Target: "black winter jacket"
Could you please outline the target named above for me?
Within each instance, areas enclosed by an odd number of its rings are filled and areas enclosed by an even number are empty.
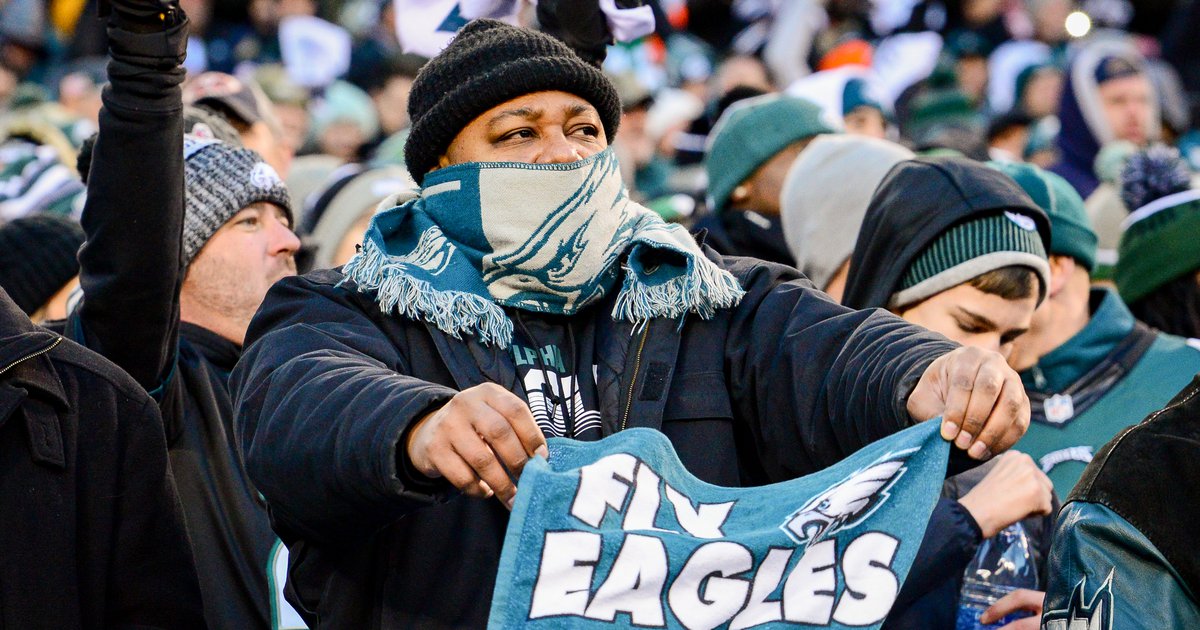
[[[275,529],[291,549],[288,596],[314,628],[481,627],[485,624],[508,513],[498,502],[444,497],[445,487],[415,474],[398,442],[409,424],[467,387],[490,381],[522,393],[509,351],[479,344],[472,336],[458,341],[425,323],[381,313],[371,297],[340,285],[342,274],[332,269],[276,283],[250,327],[246,350],[232,377],[240,438],[250,474],[269,502]],[[792,478],[826,467],[868,443],[912,424],[906,410],[907,396],[930,362],[954,345],[882,311],[852,311],[835,304],[790,268],[749,259],[721,258],[708,249],[709,255],[737,276],[747,293],[740,305],[706,321],[690,317],[684,322],[653,320],[641,331],[610,318],[612,297],[576,316],[593,318],[596,328],[596,382],[604,435],[635,425],[665,432],[688,470],[707,482],[728,486],[758,485]]]
[[[270,528],[264,501],[250,483],[233,437],[228,377],[241,348],[207,330],[180,322],[180,292],[185,272],[181,262],[184,205],[181,65],[187,41],[186,21],[160,32],[136,33],[110,27],[109,85],[104,89],[99,131],[88,177],[88,196],[81,221],[88,238],[80,253],[83,300],[66,325],[66,334],[122,367],[159,401],[174,473],[194,550],[209,626],[234,630],[269,628],[273,616],[268,571],[277,540]]]
[[[196,572],[166,454],[162,423],[155,403],[128,375],[101,357],[34,325],[0,288],[0,628],[60,630],[66,628],[157,628],[173,630],[205,627]]]

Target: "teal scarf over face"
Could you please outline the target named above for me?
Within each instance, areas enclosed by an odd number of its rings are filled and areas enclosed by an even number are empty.
[[[567,164],[463,163],[428,173],[418,196],[375,216],[365,235],[362,250],[342,270],[361,292],[374,293],[381,310],[428,322],[458,339],[463,332],[475,335],[484,343],[508,347],[513,326],[502,307],[569,315],[603,298],[623,275],[623,281],[611,316],[640,325],[656,317],[680,319],[690,312],[708,319],[719,309],[735,306],[744,292],[733,276],[704,257],[684,227],[663,222],[656,214],[630,200],[621,181],[617,160],[610,148],[586,159]]]

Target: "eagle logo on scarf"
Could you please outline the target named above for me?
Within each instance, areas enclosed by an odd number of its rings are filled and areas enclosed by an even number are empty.
[[[435,225],[422,232],[417,244],[410,253],[397,257],[397,261],[423,270],[433,276],[439,276],[450,263],[455,251],[455,246],[445,236],[441,229]]]
[[[842,530],[852,528],[866,519],[890,497],[888,491],[900,478],[906,470],[905,463],[916,448],[888,455],[815,496],[799,509],[792,513],[781,526],[782,530],[796,542],[807,547],[822,541]]]
[[[1086,576],[1082,577],[1072,591],[1067,609],[1063,610],[1048,611],[1043,618],[1043,630],[1112,630],[1113,598],[1112,591],[1113,573],[1111,569],[1105,580],[1085,604]]]

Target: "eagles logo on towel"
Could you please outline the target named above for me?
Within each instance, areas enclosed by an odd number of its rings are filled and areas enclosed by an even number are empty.
[[[784,525],[786,531],[798,543],[814,544],[844,528],[855,526],[867,517],[889,497],[887,490],[905,471],[904,460],[916,450],[911,449],[901,453],[890,455],[816,496],[791,516]]]
[[[757,488],[723,488],[704,483],[685,471],[664,434],[642,427],[623,431],[595,443],[551,438],[549,461],[537,458],[525,467],[505,540],[489,622],[489,628],[543,627],[756,628],[877,628],[888,614],[913,560],[944,479],[948,447],[938,434],[938,422],[932,420],[870,445],[835,466],[802,478]]]

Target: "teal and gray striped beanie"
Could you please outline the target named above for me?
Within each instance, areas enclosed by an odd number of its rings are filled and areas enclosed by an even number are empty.
[[[987,164],[1009,176],[1048,214],[1051,225],[1050,254],[1068,256],[1090,271],[1095,268],[1098,238],[1085,209],[1085,202],[1069,183],[1060,176],[1031,164],[993,161]]]
[[[1045,250],[1034,218],[1012,211],[986,215],[957,224],[940,235],[915,259],[904,274],[897,293],[893,295],[889,303],[890,308],[899,309],[921,301],[992,271],[1010,266],[1025,266],[1034,271],[1040,280],[1038,303],[1044,298],[1049,284],[1049,267]]]

